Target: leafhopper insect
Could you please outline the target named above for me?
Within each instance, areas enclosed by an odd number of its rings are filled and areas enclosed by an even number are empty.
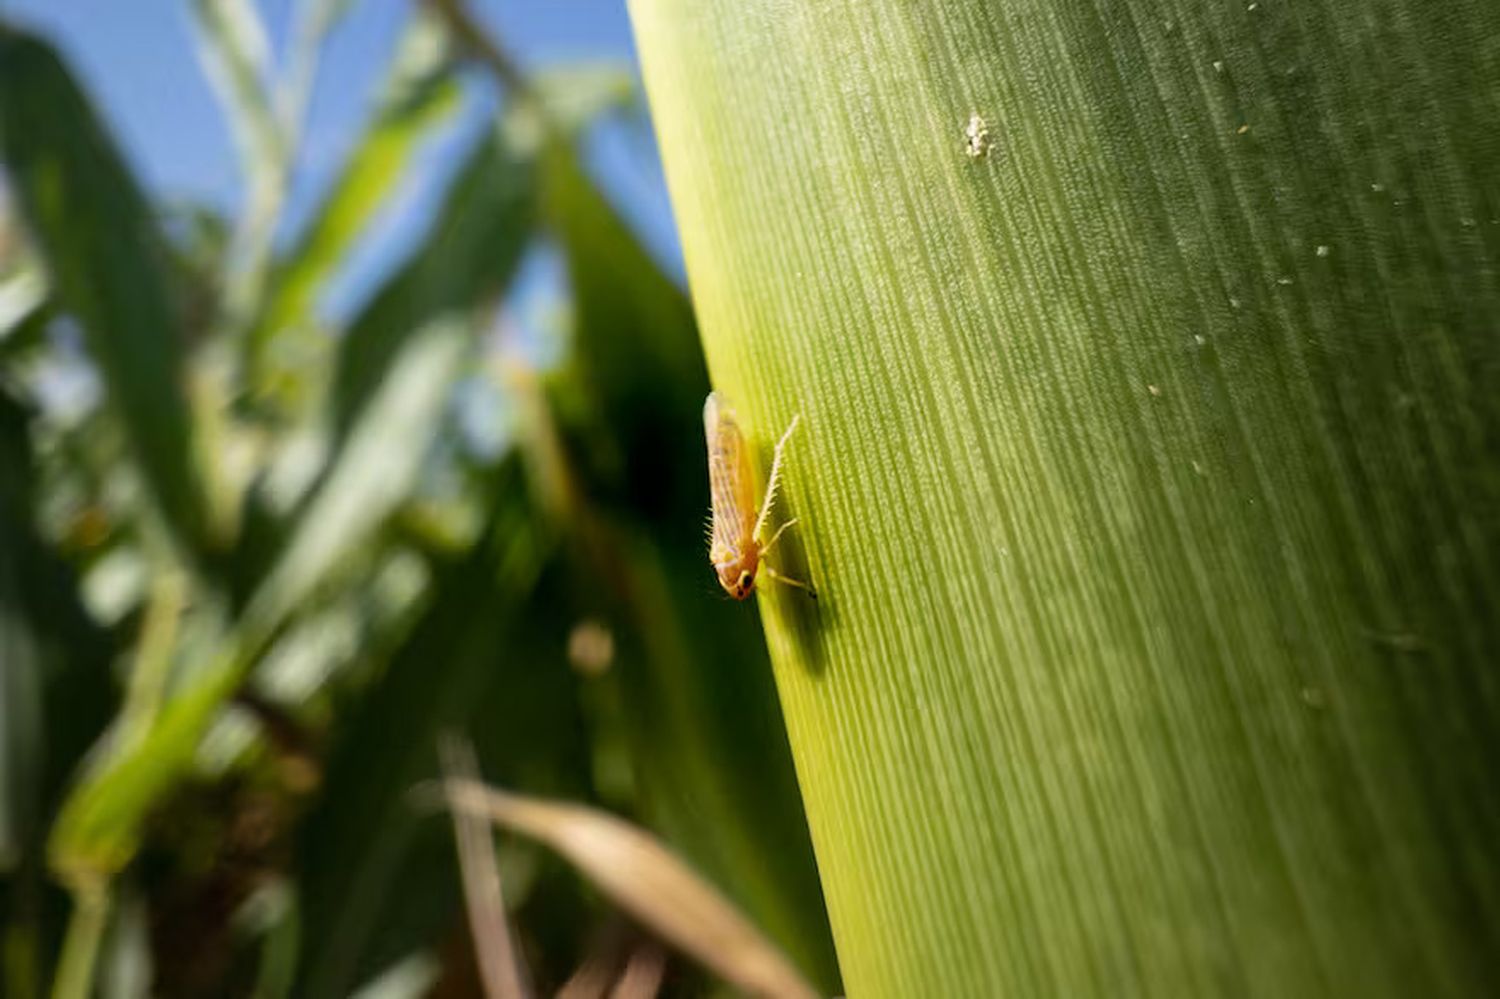
[[[743,600],[753,592],[758,572],[764,572],[771,579],[804,589],[815,597],[815,592],[809,584],[781,575],[762,561],[784,532],[798,521],[794,518],[781,525],[768,541],[761,541],[777,492],[785,447],[800,419],[795,416],[775,447],[764,498],[758,508],[755,503],[752,455],[732,409],[715,393],[710,393],[704,405],[704,425],[707,444],[711,502],[710,549],[709,557],[721,586],[736,599]]]

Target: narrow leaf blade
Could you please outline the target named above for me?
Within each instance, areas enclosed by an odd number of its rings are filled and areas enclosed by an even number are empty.
[[[184,387],[184,332],[162,277],[166,252],[150,211],[115,146],[72,77],[49,46],[26,34],[0,26],[0,155],[62,306],[82,324],[90,351],[104,378],[111,405],[127,429],[135,456],[167,525],[191,546],[212,546],[205,490],[194,460],[194,433]]]
[[[442,32],[428,19],[417,15],[403,38],[397,57],[367,125],[323,201],[286,258],[278,263],[268,300],[250,334],[248,346],[259,389],[266,391],[285,379],[305,380],[307,375],[277,361],[278,344],[298,334],[324,336],[323,330],[311,330],[316,295],[345,259],[352,246],[385,204],[424,141],[451,118],[460,101],[460,90],[447,71],[448,55]]]
[[[645,831],[597,809],[497,791],[476,782],[450,779],[444,783],[448,803],[455,811],[484,816],[503,827],[543,842],[573,864],[616,904],[664,938],[751,995],[792,999],[811,999],[818,994],[780,952],[711,885]]]

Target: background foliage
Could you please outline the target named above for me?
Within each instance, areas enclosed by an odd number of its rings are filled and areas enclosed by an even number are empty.
[[[591,180],[577,142],[600,117],[638,114],[631,77],[613,66],[561,66],[527,80],[453,3],[418,8],[343,170],[305,226],[278,239],[315,53],[344,5],[314,2],[283,75],[268,72],[250,4],[195,2],[202,48],[239,144],[247,192],[243,217],[152,203],[137,184],[91,100],[45,40],[0,24],[0,156],[6,176],[0,275],[0,985],[7,997],[86,993],[95,978],[113,995],[344,995],[384,974],[387,988],[476,990],[448,820],[412,806],[410,788],[435,773],[438,733],[468,731],[485,776],[518,790],[598,804],[651,825],[743,907],[825,989],[837,983],[820,894],[757,621],[716,594],[701,553],[705,478],[699,412],[708,384],[689,307]],[[621,961],[642,938],[561,861],[509,840],[500,853],[513,920],[538,989],[555,988],[583,963]],[[426,233],[337,329],[320,305],[424,143],[449,126],[460,102],[498,91],[499,116],[470,148]],[[550,317],[517,316],[512,292],[525,260],[560,257],[572,291]],[[679,964],[670,987],[700,992],[702,976]],[[60,372],[78,389],[49,394]]]

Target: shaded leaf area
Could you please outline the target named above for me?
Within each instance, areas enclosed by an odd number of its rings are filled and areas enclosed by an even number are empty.
[[[606,806],[649,825],[703,870],[818,984],[832,992],[838,979],[794,777],[755,619],[717,594],[699,538],[706,482],[698,413],[707,383],[690,310],[577,162],[570,143],[598,117],[629,102],[629,77],[597,65],[550,70],[469,147],[441,195],[437,216],[342,329],[327,329],[316,305],[401,182],[418,146],[486,83],[456,72],[433,23],[415,19],[363,134],[308,226],[257,277],[233,240],[275,227],[278,198],[249,198],[260,218],[231,220],[189,206],[169,213],[163,262],[144,295],[162,289],[162,343],[125,340],[113,321],[74,346],[66,324],[87,320],[42,232],[36,238],[51,283],[0,345],[0,384],[34,387],[50,363],[86,387],[14,433],[40,469],[2,512],[60,549],[58,593],[14,585],[0,561],[0,637],[30,664],[5,690],[5,707],[27,715],[54,653],[62,676],[87,667],[103,702],[74,716],[43,795],[30,772],[6,770],[3,845],[20,829],[22,866],[0,874],[7,923],[7,983],[26,982],[23,993],[134,982],[158,995],[344,996],[375,982],[461,991],[477,987],[450,828],[409,801],[411,786],[436,774],[435,745],[445,731],[469,732],[482,773],[522,792]],[[502,839],[497,854],[520,952],[541,991],[602,970],[652,967],[678,995],[709,992],[712,972],[671,957],[564,863],[527,844]],[[208,489],[223,517],[209,581],[162,534],[186,537],[179,510],[149,499],[162,487],[126,444],[140,444],[121,407],[110,351],[158,352],[140,365],[153,371],[172,340],[161,412],[192,385],[179,442],[156,442],[184,462],[192,440],[209,442]],[[521,329],[510,298],[520,262],[530,252],[563,255],[570,285],[555,292],[559,329]],[[52,615],[72,606],[78,626],[54,651],[26,600]],[[252,52],[231,19],[211,25],[218,59]],[[540,370],[520,338],[557,338],[563,361]],[[47,877],[75,892],[64,948],[59,894]],[[3,35],[61,74],[43,42]],[[137,192],[128,213],[115,204],[113,223],[151,218]],[[105,183],[133,189],[118,159],[107,160]],[[68,224],[88,230],[95,203],[81,200]],[[127,273],[146,281],[144,235]],[[6,726],[6,739],[31,747],[36,730]],[[98,372],[106,398],[96,407],[85,389]],[[75,118],[93,122],[70,83]],[[70,593],[78,571],[88,611]]]
[[[1496,806],[1500,552],[1500,283],[1497,7],[1476,1],[1447,6],[1440,18],[1410,2],[1228,5],[962,2],[832,9],[633,0],[632,9],[711,370],[761,441],[803,414],[787,477],[821,600],[810,615],[789,596],[761,600],[843,969],[851,994],[1483,994],[1495,975],[1500,906],[1500,809]]]
[[[460,885],[450,872],[419,893],[397,892],[403,870],[421,869],[422,841],[430,848],[450,835],[444,824],[425,821],[408,799],[412,785],[434,772],[438,735],[468,722],[475,703],[489,701],[489,690],[504,684],[514,702],[536,710],[547,686],[522,687],[514,677],[529,664],[509,660],[515,623],[505,619],[534,582],[546,553],[525,529],[524,483],[514,462],[496,487],[495,520],[486,532],[488,538],[457,564],[437,570],[428,608],[374,685],[360,697],[328,759],[323,795],[304,826],[299,859],[300,918],[304,929],[301,956],[306,995],[341,995],[414,945],[391,933],[390,915],[415,904],[431,906],[426,918],[453,913]],[[502,731],[517,720],[502,714],[484,721]],[[574,773],[569,791],[586,790]]]
[[[184,384],[185,332],[163,279],[166,251],[153,216],[108,133],[69,74],[50,49],[32,37],[0,26],[0,155],[60,299],[84,329],[113,406],[130,438],[134,458],[145,474],[163,518],[190,550],[216,548],[223,540],[213,538],[204,487],[197,467]]]
[[[34,469],[26,433],[32,414],[0,390],[0,553],[0,742],[0,917],[7,929],[7,949],[0,976],[7,995],[40,995],[61,940],[65,907],[61,894],[45,881],[45,831],[59,803],[69,775],[111,715],[116,700],[108,672],[113,642],[80,605],[72,570],[36,533],[31,514]]]

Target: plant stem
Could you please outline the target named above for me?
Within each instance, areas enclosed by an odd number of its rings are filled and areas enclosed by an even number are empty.
[[[129,744],[148,730],[159,708],[166,679],[170,671],[180,621],[188,590],[188,579],[182,571],[174,568],[158,572],[154,580],[139,639],[120,720],[120,737],[123,744]]]
[[[110,905],[110,892],[107,879],[91,879],[78,883],[72,890],[74,907],[68,926],[53,988],[53,999],[90,999],[94,989],[94,980],[101,943],[107,924]]]

